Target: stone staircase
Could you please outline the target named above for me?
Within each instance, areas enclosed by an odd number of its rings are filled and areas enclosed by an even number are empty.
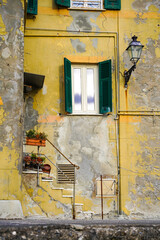
[[[40,172],[39,177],[39,186],[37,186],[37,171],[23,171],[23,185],[31,200],[29,205],[34,207],[34,205],[36,205],[40,208],[41,212],[42,213],[49,217],[59,219],[57,218],[68,219],[72,219],[72,215],[73,195],[73,185],[71,184],[58,184],[56,178],[52,174],[52,179],[47,179],[48,175],[44,173]],[[76,219],[91,219],[93,214],[93,212],[87,211],[87,212],[83,210],[83,204],[76,201],[75,204],[75,213]],[[76,196],[76,199],[78,199],[78,196]]]

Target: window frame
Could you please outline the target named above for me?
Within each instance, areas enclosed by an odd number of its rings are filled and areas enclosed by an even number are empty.
[[[73,5],[76,0],[74,1],[75,0],[70,0],[70,8],[72,9],[76,9],[87,10],[85,9],[94,10],[104,10],[104,4],[103,0],[98,1],[100,2],[100,7],[99,8],[95,7],[94,9],[94,7],[90,7],[89,4],[90,1],[88,0],[84,1],[84,0],[81,1],[84,2],[84,5],[80,7],[81,6],[75,6]]]
[[[98,68],[98,64],[76,64],[72,63],[71,66],[72,90],[72,114],[99,114],[99,83]],[[81,110],[77,110],[75,109],[74,92],[74,69],[80,69],[81,81],[81,106],[82,106]],[[94,91],[94,110],[88,110],[87,107],[87,69],[93,69],[93,73]]]

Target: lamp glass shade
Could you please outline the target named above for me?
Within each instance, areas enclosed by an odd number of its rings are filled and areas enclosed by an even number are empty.
[[[130,61],[134,62],[132,63],[137,63],[140,58],[142,50],[142,46],[130,46],[130,49],[128,49],[129,57],[130,57]]]
[[[134,63],[132,64],[136,64],[140,58],[142,50],[143,46],[144,47],[138,40],[137,42],[137,37],[135,36],[131,38],[134,40],[129,44],[129,47],[125,50],[127,50],[130,58],[130,62],[131,61]]]

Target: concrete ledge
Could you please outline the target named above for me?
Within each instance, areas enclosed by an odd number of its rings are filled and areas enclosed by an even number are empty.
[[[19,200],[0,200],[0,219],[22,219],[23,217],[23,213],[21,204]]]

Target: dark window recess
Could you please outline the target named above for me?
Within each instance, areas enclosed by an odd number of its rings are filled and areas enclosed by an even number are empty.
[[[28,0],[27,9],[27,14],[37,15],[38,4],[38,0]]]
[[[121,0],[104,0],[104,8],[110,10],[120,10],[121,8]]]
[[[31,73],[24,72],[24,93],[26,93],[32,91],[34,89],[41,89],[43,86],[45,77],[44,75],[40,75]]]
[[[70,7],[70,0],[55,0],[56,4],[60,6],[66,7]]]

